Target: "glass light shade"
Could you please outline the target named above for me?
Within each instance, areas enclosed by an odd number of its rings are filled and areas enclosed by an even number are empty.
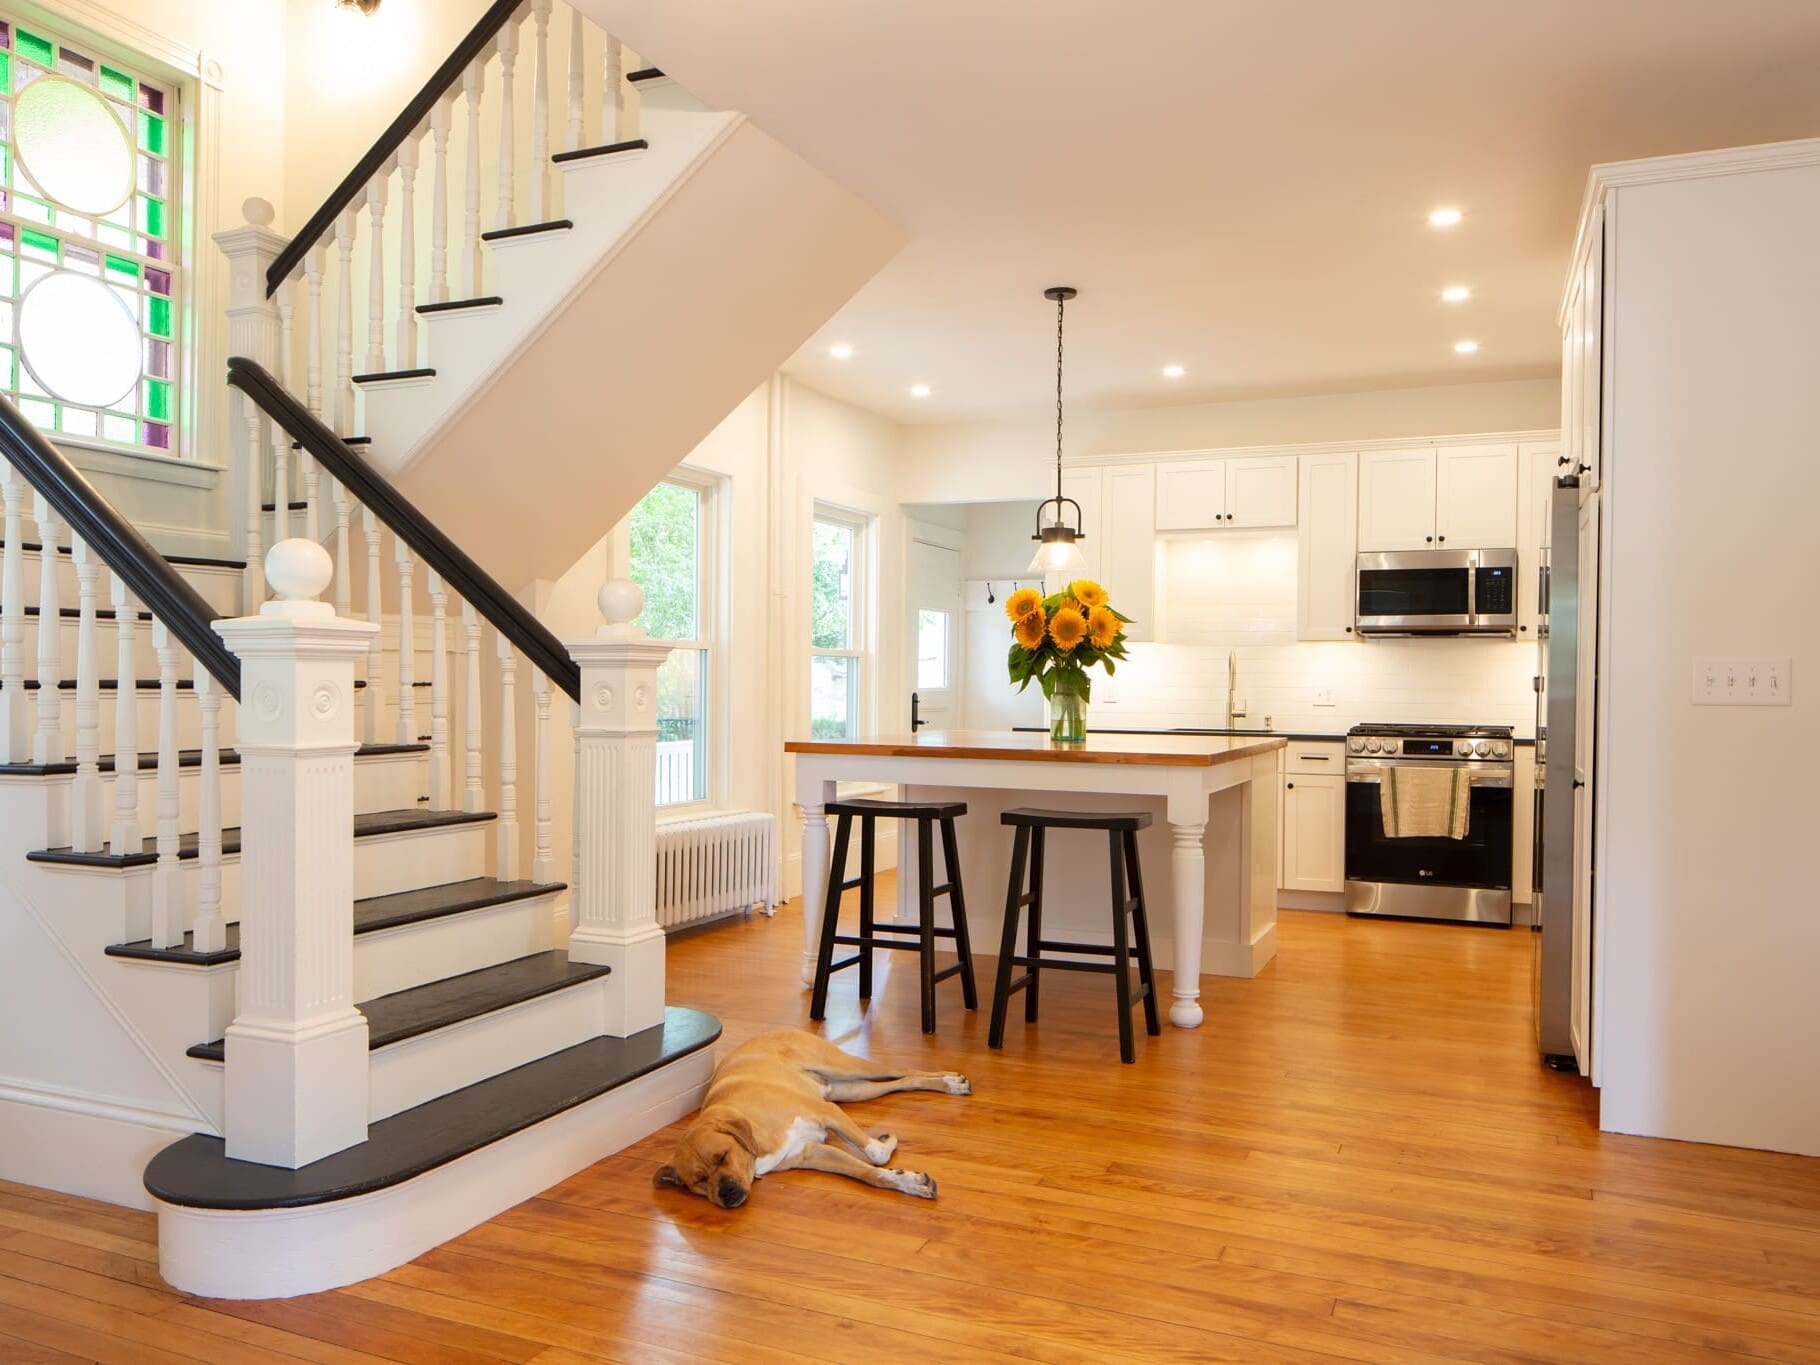
[[[1075,574],[1085,570],[1086,562],[1073,530],[1063,525],[1045,528],[1041,542],[1026,571],[1033,573]]]
[[[50,200],[82,216],[102,216],[119,208],[133,191],[135,180],[135,151],[126,128],[95,89],[61,76],[44,76],[18,94],[13,113],[13,139],[21,165]]]
[[[29,288],[18,306],[18,329],[25,367],[48,394],[81,407],[103,408],[117,406],[132,393],[141,376],[141,339],[137,322],[119,294],[93,277],[59,270],[43,277]]]

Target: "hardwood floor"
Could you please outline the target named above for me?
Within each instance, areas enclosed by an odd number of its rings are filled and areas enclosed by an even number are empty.
[[[1027,1027],[1015,1010],[1002,1054],[985,1048],[986,1008],[967,1016],[955,981],[940,987],[940,1034],[919,1034],[913,955],[882,954],[874,1008],[858,1010],[853,971],[836,978],[827,1033],[844,1046],[910,1065],[961,1069],[974,1080],[973,1097],[906,1094],[850,1108],[863,1125],[901,1137],[900,1165],[933,1173],[941,1195],[933,1204],[807,1172],[767,1178],[735,1213],[650,1184],[674,1134],[658,1134],[382,1279],[301,1300],[237,1304],[188,1300],[158,1281],[151,1216],[18,1186],[0,1185],[0,1360],[538,1362],[703,1360],[1232,1360],[1533,1361],[1820,1360],[1820,1160],[1600,1135],[1590,1088],[1539,1067],[1531,1045],[1527,934],[1285,912],[1277,961],[1256,981],[1205,980],[1206,1027],[1140,1041],[1137,1065],[1120,1067],[1109,981],[1061,973],[1044,979],[1042,1023]],[[669,997],[722,1015],[730,1045],[770,1027],[806,1023],[799,916],[786,910],[674,941]]]

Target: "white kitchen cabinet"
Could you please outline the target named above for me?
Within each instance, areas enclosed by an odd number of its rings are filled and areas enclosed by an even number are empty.
[[[1062,495],[1077,502],[1081,510],[1081,530],[1085,538],[1080,546],[1086,564],[1084,576],[1097,579],[1101,576],[1103,543],[1103,470],[1099,468],[1065,469],[1061,481]],[[1074,509],[1066,508],[1065,519],[1072,519]],[[1045,521],[1054,508],[1045,509]],[[1031,545],[1033,554],[1037,544],[1033,541]],[[1032,532],[1036,529],[1033,519]]]
[[[1595,205],[1581,229],[1590,240],[1579,266],[1571,278],[1563,309],[1562,396],[1562,439],[1567,462],[1562,471],[1580,474],[1585,494],[1599,489],[1602,477],[1602,422],[1604,303],[1603,275],[1605,206]]]
[[[1562,447],[1559,442],[1525,443],[1519,447],[1519,490],[1517,542],[1518,574],[1519,639],[1535,639],[1540,613],[1539,574],[1548,537],[1553,480],[1561,470]]]
[[[1192,461],[1162,461],[1156,469],[1156,529],[1160,531],[1188,531],[1295,526],[1297,514],[1297,460],[1293,455]]]
[[[1435,546],[1453,549],[1515,548],[1517,532],[1517,495],[1518,451],[1514,444],[1441,447],[1436,451]]]
[[[1227,460],[1227,525],[1238,529],[1294,526],[1297,520],[1298,460],[1293,456],[1279,456]]]
[[[1164,462],[1157,466],[1155,528],[1160,531],[1198,530],[1211,529],[1224,525],[1227,506],[1227,460]]]
[[[1280,857],[1279,888],[1285,891],[1339,893],[1344,890],[1344,827],[1345,805],[1344,747],[1333,742],[1292,742],[1283,752],[1280,790]]]
[[[1358,548],[1360,552],[1433,549],[1435,511],[1436,453],[1433,446],[1409,449],[1365,452],[1358,457]]]
[[[1356,555],[1358,531],[1358,455],[1348,452],[1302,457],[1299,475],[1297,637],[1302,640],[1354,640]]]
[[[1121,612],[1132,619],[1126,630],[1134,642],[1155,639],[1157,467],[1150,465],[1110,466],[1102,470],[1099,565],[1098,577]]]

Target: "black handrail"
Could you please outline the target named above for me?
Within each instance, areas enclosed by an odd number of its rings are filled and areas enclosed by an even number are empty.
[[[228,361],[228,380],[317,460],[357,501],[374,513],[462,598],[514,645],[572,700],[580,702],[580,669],[554,635],[451,540],[385,478],[318,419],[257,362],[237,356]]]
[[[353,203],[384,166],[491,41],[522,4],[524,0],[495,0],[454,50],[434,72],[396,118],[268,268],[266,293],[269,298],[302,262],[308,250],[328,232],[343,211]]]
[[[173,568],[43,434],[8,400],[0,395],[0,452],[35,491],[45,498],[75,536],[83,540],[153,617],[167,628],[236,702],[241,692],[241,663],[211,627],[220,617],[194,587]],[[44,621],[39,629],[51,629],[51,623]]]

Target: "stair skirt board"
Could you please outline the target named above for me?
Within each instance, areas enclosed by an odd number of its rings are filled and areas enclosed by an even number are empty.
[[[368,1143],[296,1171],[227,1160],[219,1139],[194,1135],[164,1150],[147,1168],[146,1181],[159,1215],[160,1274],[179,1291],[220,1299],[282,1298],[332,1289],[390,1271],[697,1109],[712,1073],[719,1022],[695,1011],[671,1008],[664,1026],[622,1039],[600,1038],[430,1102],[373,1126]],[[564,1078],[585,1062],[585,1081]],[[192,1191],[212,1208],[187,1202]]]

